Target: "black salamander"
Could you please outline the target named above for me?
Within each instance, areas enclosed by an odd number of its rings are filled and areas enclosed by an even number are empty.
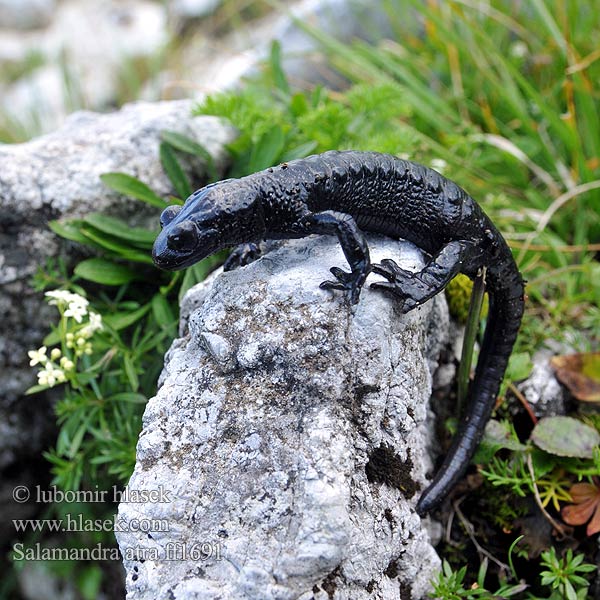
[[[312,234],[337,235],[351,270],[347,272],[337,267],[330,268],[335,279],[321,283],[321,288],[347,291],[351,303],[357,303],[361,289],[370,271],[386,279],[369,287],[384,291],[398,300],[404,313],[417,307],[442,290],[455,275],[461,272],[474,279],[485,266],[489,308],[487,324],[465,415],[441,468],[418,502],[417,510],[421,515],[438,506],[464,473],[481,437],[494,405],[518,331],[524,309],[524,284],[507,243],[480,207],[464,190],[432,169],[393,156],[369,152],[332,151],[287,163],[238,179],[224,180],[201,189],[188,198],[183,207],[169,206],[161,215],[162,230],[154,244],[153,257],[157,266],[170,270],[185,268],[223,248],[237,246],[228,264],[245,264],[261,240],[299,238]],[[381,264],[371,264],[368,247],[362,231],[374,232],[411,241],[431,257],[425,267],[416,273],[402,269],[392,260],[382,260]]]

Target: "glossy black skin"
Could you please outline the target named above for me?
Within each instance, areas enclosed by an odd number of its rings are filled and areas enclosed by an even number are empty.
[[[176,206],[166,209],[161,218],[163,228],[154,245],[153,256],[157,266],[171,270],[186,267],[222,248],[246,244],[234,253],[233,260],[243,264],[247,256],[262,239],[300,238],[315,233],[337,235],[351,268],[349,273],[335,266],[331,270],[335,279],[321,283],[322,288],[346,290],[352,303],[358,302],[361,288],[370,272],[382,275],[388,280],[370,285],[387,293],[400,301],[402,313],[410,311],[441,291],[456,274],[463,273],[474,279],[484,266],[490,305],[486,329],[466,412],[443,465],[416,505],[420,515],[426,513],[439,505],[463,475],[480,440],[493,408],[522,317],[524,302],[523,282],[506,242],[476,202],[460,187],[429,168],[388,155],[349,151],[325,153],[290,162],[240,179],[223,181],[200,190],[190,197],[178,213]],[[403,270],[389,259],[378,265],[370,263],[368,247],[361,231],[375,232],[412,241],[431,257],[422,271],[414,273]]]

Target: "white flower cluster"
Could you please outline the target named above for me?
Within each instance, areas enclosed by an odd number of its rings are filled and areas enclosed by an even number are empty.
[[[65,350],[65,354],[58,348],[53,348],[50,352],[50,356],[47,355],[47,347],[43,346],[36,350],[29,350],[30,366],[42,365],[37,375],[39,385],[50,387],[66,381],[69,373],[75,370],[77,357],[92,354],[92,345],[90,339],[96,331],[103,328],[101,315],[88,310],[89,302],[83,296],[64,290],[53,290],[45,293],[49,304],[57,306],[60,312],[66,328],[67,319],[72,318],[78,325],[70,325],[75,330],[65,333],[63,348],[72,349],[72,353]],[[83,323],[84,317],[88,315],[88,323]]]
[[[50,357],[46,356],[47,349],[45,345],[37,350],[33,350],[28,352],[30,359],[30,365],[33,366],[40,364],[44,366],[37,374],[39,384],[45,386],[52,387],[56,384],[66,381],[66,373],[73,370],[75,366],[73,362],[67,357],[62,355],[61,349],[55,348],[51,349]],[[60,359],[59,364],[55,363]]]
[[[51,305],[56,305],[60,308],[67,307],[62,314],[66,317],[72,317],[76,322],[81,323],[84,317],[88,312],[87,308],[89,304],[88,300],[81,295],[64,290],[53,290],[45,293],[45,296],[51,298],[48,303]]]

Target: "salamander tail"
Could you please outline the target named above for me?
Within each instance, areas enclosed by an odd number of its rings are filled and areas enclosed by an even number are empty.
[[[523,311],[523,285],[522,280],[515,266],[509,273],[504,273],[502,278],[504,285],[498,290],[489,289],[489,310],[487,323],[474,379],[471,386],[466,411],[443,464],[430,485],[425,489],[418,502],[416,509],[421,516],[440,505],[464,473],[481,439],[486,424],[494,407],[497,396],[518,331]]]

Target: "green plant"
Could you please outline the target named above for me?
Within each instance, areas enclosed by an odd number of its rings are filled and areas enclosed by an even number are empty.
[[[574,479],[592,475],[597,472],[600,448],[597,442],[600,438],[600,433],[594,428],[572,417],[547,417],[539,421],[526,444],[520,442],[514,429],[492,421],[486,430],[486,434],[474,460],[482,465],[481,474],[494,486],[508,487],[513,494],[522,497],[537,491],[541,506],[545,508],[550,505],[559,513],[561,502],[571,502],[569,490]],[[505,458],[494,454],[501,449],[510,449],[510,454]]]
[[[541,554],[541,566],[548,568],[540,573],[542,585],[549,587],[553,590],[549,600],[578,600],[587,598],[587,590],[589,583],[582,574],[597,572],[598,567],[592,564],[584,563],[584,554],[573,555],[572,549],[568,549],[564,557],[560,559],[556,554],[555,547],[551,548]]]
[[[503,582],[494,593],[486,588],[486,579],[489,562],[486,557],[481,563],[477,576],[477,580],[466,588],[464,583],[467,572],[466,566],[454,571],[445,559],[442,563],[442,570],[439,574],[437,580],[433,582],[433,590],[430,594],[431,598],[442,600],[461,600],[469,598],[490,598],[494,597],[505,598],[513,597],[525,590],[528,586],[520,582],[515,584]],[[517,538],[511,547],[509,557],[516,542],[521,538]],[[513,578],[517,579],[516,574],[513,569]]]
[[[319,86],[311,92],[292,92],[279,64],[278,47],[275,43],[272,53],[270,67],[259,80],[249,82],[241,91],[227,92],[209,97],[195,109],[196,114],[208,114],[227,118],[238,130],[239,136],[228,146],[233,162],[229,175],[238,176],[263,169],[274,164],[332,149],[361,149],[402,154],[410,151],[412,156],[427,162],[428,157],[415,151],[415,138],[399,119],[410,115],[407,104],[398,99],[398,87],[392,82],[376,85],[357,85],[343,94],[328,92]]]
[[[439,50],[427,47],[429,38],[417,40],[409,35],[402,38],[419,50],[398,54],[396,45],[385,42],[378,49],[364,44],[349,48],[325,39],[334,63],[356,83],[346,94],[333,94],[317,87],[312,93],[293,93],[277,66],[277,48],[272,55],[271,71],[242,90],[241,95],[232,92],[207,99],[197,111],[224,117],[235,125],[241,134],[230,147],[234,162],[232,173],[237,175],[312,152],[347,148],[368,149],[400,154],[432,166],[461,181],[479,197],[484,197],[487,209],[519,247],[521,237],[530,235],[537,223],[531,207],[541,212],[548,207],[544,182],[531,179],[531,161],[514,157],[496,138],[479,138],[487,124],[471,117],[465,122],[457,113],[456,98],[432,86],[445,66],[434,60],[427,66],[419,53],[425,45],[428,57]],[[571,268],[558,248],[573,241],[561,223],[562,239],[554,228],[557,214],[521,258],[522,269],[536,276],[528,286],[535,288],[533,301],[540,302],[545,320],[542,327],[528,312],[519,346],[510,363],[506,381],[525,379],[532,369],[531,354],[540,340],[579,328],[579,321],[569,320],[571,312],[563,299],[573,292],[579,300],[577,312],[595,323],[593,303],[599,299],[598,290],[592,290],[580,279],[580,272],[594,272],[598,268],[584,255],[582,268]],[[497,488],[480,501],[501,504],[501,528],[513,530],[515,520],[531,510],[526,501],[537,493],[543,508],[565,500],[566,492],[573,479],[596,468],[595,458],[569,458],[560,454],[550,454],[520,441],[512,427],[482,462],[484,477]],[[478,579],[475,588],[464,585],[468,570],[454,570],[446,563],[437,593],[444,598],[492,595]],[[493,102],[504,119],[516,118],[511,105],[502,113],[502,93],[487,83],[478,98]],[[547,286],[547,272],[556,272],[560,286]],[[516,594],[524,591],[524,583],[502,584]],[[477,86],[479,74],[473,70],[469,83]],[[391,69],[401,62],[404,78]],[[523,498],[523,503],[509,510],[515,503],[513,494]],[[549,238],[554,240],[550,251],[542,248]],[[592,325],[580,337],[594,336]],[[441,10],[436,2],[424,10]],[[489,44],[484,45],[487,57],[492,51]],[[585,201],[582,211],[589,212],[590,204]],[[525,217],[515,218],[522,206]],[[512,123],[503,130],[508,137]],[[476,103],[464,100],[469,108]],[[523,135],[519,143],[528,144]],[[504,454],[493,456],[501,448]]]
[[[529,586],[524,582],[519,580],[512,556],[523,535],[513,541],[508,552],[508,567],[507,580],[501,583],[500,587],[492,592],[486,585],[489,562],[487,558],[483,560],[477,573],[477,579],[469,586],[465,585],[467,570],[465,566],[455,571],[445,559],[442,563],[442,569],[433,585],[430,597],[442,600],[460,600],[468,598],[492,598],[525,597],[531,600],[543,600],[529,592],[524,595]],[[582,575],[598,571],[598,566],[583,562],[585,557],[582,553],[575,556],[569,548],[562,559],[557,556],[555,548],[551,547],[548,551],[541,552],[540,567],[549,569],[538,572],[541,586],[548,588],[551,593],[545,600],[582,600],[586,598],[589,581]]]
[[[480,595],[479,590],[475,589],[468,589],[463,586],[464,579],[466,574],[466,567],[462,567],[458,571],[454,571],[447,561],[443,559],[442,566],[442,570],[439,575],[437,580],[433,584],[433,592],[430,597],[435,598],[439,598],[443,600],[461,600],[464,598],[471,598]]]

